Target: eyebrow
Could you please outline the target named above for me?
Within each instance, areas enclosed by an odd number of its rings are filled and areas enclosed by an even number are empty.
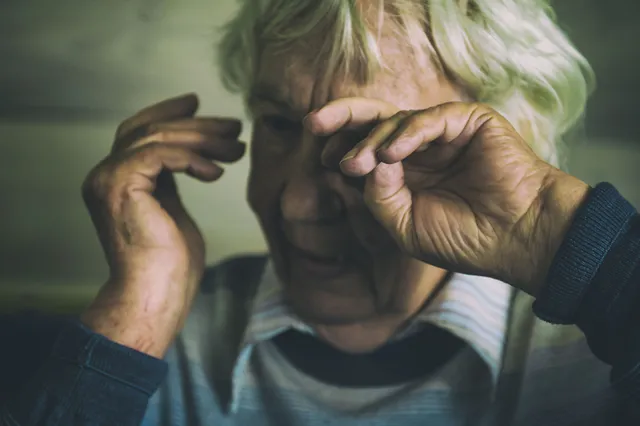
[[[264,101],[269,102],[283,109],[291,111],[293,110],[293,108],[286,96],[282,90],[270,84],[260,83],[254,85],[249,94],[249,102]]]

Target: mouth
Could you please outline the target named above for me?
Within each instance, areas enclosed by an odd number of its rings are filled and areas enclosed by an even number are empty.
[[[349,255],[343,254],[335,254],[317,253],[289,244],[289,249],[292,266],[301,268],[312,274],[325,278],[331,278],[340,275],[349,270],[352,265]]]

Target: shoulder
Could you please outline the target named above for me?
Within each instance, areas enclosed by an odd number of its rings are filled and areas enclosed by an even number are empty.
[[[182,336],[199,336],[206,331],[207,335],[221,333],[234,335],[242,331],[247,322],[255,295],[269,258],[265,255],[242,255],[225,259],[205,270],[198,293],[195,297]]]
[[[266,255],[245,255],[226,259],[207,269],[203,276],[199,292],[196,296],[183,328],[172,352],[175,356],[167,357],[170,368],[180,371],[183,367],[178,359],[185,355],[190,362],[200,363],[206,376],[213,381],[219,380],[228,381],[237,357],[239,348],[250,317],[254,298],[268,260]]]
[[[10,393],[14,392],[17,386],[29,379],[30,375],[47,359],[60,332],[67,323],[75,318],[71,316],[38,313],[34,311],[24,312],[14,313],[0,313],[0,375],[0,402]],[[222,311],[237,315],[242,311],[237,308],[252,298],[267,261],[267,255],[243,255],[227,259],[206,269],[201,283],[200,292],[196,305],[209,304],[207,311],[211,312],[210,303],[214,299],[221,305],[218,314]]]

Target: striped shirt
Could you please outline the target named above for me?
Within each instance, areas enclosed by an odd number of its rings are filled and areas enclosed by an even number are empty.
[[[402,339],[429,324],[445,329],[465,342],[466,346],[434,373],[421,379],[393,386],[350,388],[329,385],[309,376],[292,366],[273,344],[273,338],[292,328],[309,334],[314,332],[289,310],[283,300],[282,288],[270,264],[259,258],[242,258],[223,264],[207,274],[184,330],[166,356],[170,374],[150,402],[143,426],[248,425],[254,426],[269,425],[446,425],[611,425],[617,404],[608,382],[609,367],[597,360],[590,352],[580,331],[572,326],[553,326],[535,318],[531,310],[532,298],[501,282],[487,278],[454,274],[436,298],[417,315],[409,328],[395,338]]]

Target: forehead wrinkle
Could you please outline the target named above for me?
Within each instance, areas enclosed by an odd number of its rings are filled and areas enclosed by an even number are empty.
[[[421,63],[397,37],[386,35],[379,42],[382,54],[390,66],[377,70],[369,84],[364,84],[342,77],[339,72],[329,76],[318,57],[313,57],[315,51],[309,48],[312,41],[301,41],[284,49],[271,49],[267,47],[263,53],[257,84],[254,91],[262,98],[299,115],[304,115],[310,110],[321,107],[331,100],[347,97],[363,97],[380,99],[394,104],[403,109],[418,109],[423,103],[430,104],[424,97],[431,98],[431,92],[441,86],[440,75],[431,63]]]
[[[308,65],[306,59],[308,52],[301,52],[297,49],[289,49],[284,52],[266,52],[263,56],[256,82],[251,91],[250,98],[268,101],[281,107],[285,107],[289,111],[303,116],[310,110],[317,82],[315,77],[317,73]]]

